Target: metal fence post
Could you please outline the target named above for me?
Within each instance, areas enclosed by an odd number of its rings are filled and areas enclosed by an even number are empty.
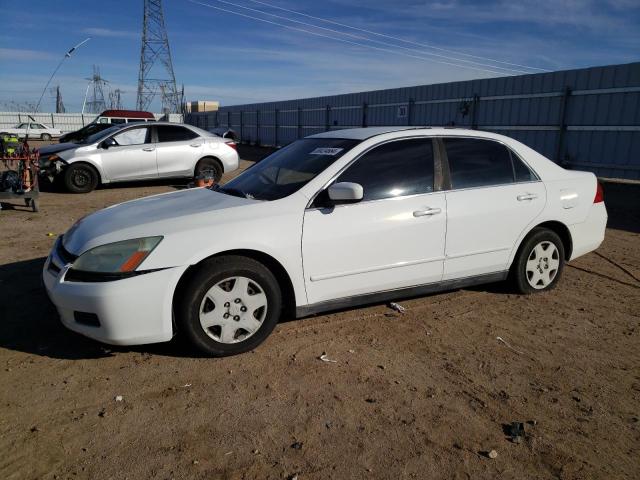
[[[362,107],[362,126],[363,128],[367,127],[367,112],[368,106],[366,102],[363,102]]]
[[[559,127],[554,161],[559,164],[563,163],[564,140],[567,128],[566,121],[566,115],[569,98],[571,95],[571,88],[567,85],[563,91],[563,95],[561,98],[558,127]]]
[[[55,128],[54,114],[52,113],[50,114],[51,118],[51,126]]]
[[[278,146],[278,142],[279,118],[278,119],[279,114],[279,110],[275,108],[274,115],[274,146],[276,147]]]
[[[415,102],[413,98],[410,98],[408,103],[407,112],[407,122],[408,126],[412,126],[413,124],[413,118],[414,102]]]
[[[243,125],[244,124],[243,119],[243,110],[241,110],[240,113],[240,135],[241,143],[244,142],[244,138]]]
[[[330,129],[330,105],[327,104],[326,106],[325,113],[325,131],[329,131]]]
[[[256,138],[255,143],[260,146],[260,109],[256,109]]]
[[[297,110],[297,138],[300,139],[301,137],[302,130],[301,113],[302,110],[301,107],[298,107]]]
[[[480,98],[478,94],[474,94],[473,98],[472,107],[472,111],[471,128],[475,130],[478,128],[478,121],[477,123],[479,105],[480,101]]]

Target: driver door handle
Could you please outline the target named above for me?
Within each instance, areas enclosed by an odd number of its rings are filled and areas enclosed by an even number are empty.
[[[517,198],[518,202],[519,201],[533,200],[537,198],[537,195],[535,194],[531,194],[527,193],[527,194],[518,195]]]
[[[201,144],[190,144],[191,147],[197,148],[203,145]]]
[[[441,213],[441,208],[427,208],[424,210],[418,210],[413,212],[413,216],[416,217],[429,216]]]
[[[146,152],[151,152],[155,150],[155,148],[153,147],[148,147],[141,149]]]

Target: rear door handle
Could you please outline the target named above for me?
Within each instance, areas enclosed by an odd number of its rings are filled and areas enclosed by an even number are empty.
[[[141,149],[146,152],[151,152],[155,150],[155,148],[153,147],[148,147]]]
[[[536,199],[538,196],[535,194],[521,194],[523,195],[518,195],[517,198],[518,201],[523,201]]]
[[[413,211],[413,216],[416,217],[429,216],[441,213],[441,208],[428,208],[424,210]]]
[[[190,144],[190,146],[196,148],[202,146],[202,144]]]

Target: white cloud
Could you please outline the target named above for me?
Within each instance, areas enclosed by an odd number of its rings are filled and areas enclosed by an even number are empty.
[[[138,32],[122,30],[118,30],[106,28],[96,27],[83,28],[82,32],[89,35],[100,37],[123,38],[139,38],[140,34]]]
[[[0,48],[0,60],[47,60],[57,57],[51,53],[43,51],[24,49]]]

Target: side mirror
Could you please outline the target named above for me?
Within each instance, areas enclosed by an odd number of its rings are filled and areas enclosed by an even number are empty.
[[[363,199],[363,188],[360,184],[351,182],[340,182],[330,186],[328,189],[328,195],[330,200],[336,203],[352,203],[357,202]]]
[[[100,147],[104,149],[108,149],[109,148],[117,145],[117,142],[112,138],[110,137],[106,139],[101,143]]]

